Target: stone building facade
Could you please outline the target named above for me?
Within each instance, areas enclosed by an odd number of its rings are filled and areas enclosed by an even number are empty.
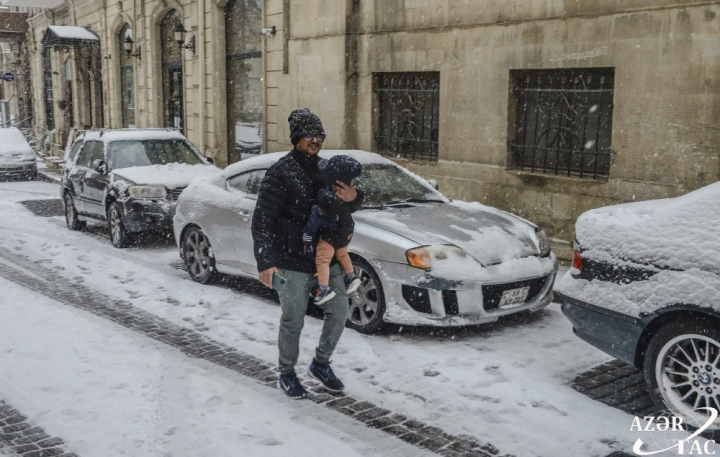
[[[266,112],[268,151],[289,149],[287,113],[296,106],[308,106],[322,116],[329,134],[326,147],[353,148],[385,152],[416,173],[439,182],[440,188],[449,197],[486,203],[520,215],[541,225],[555,241],[556,251],[568,258],[575,220],[584,211],[605,205],[679,195],[720,180],[720,5],[716,1],[660,0],[615,1],[477,0],[266,0],[265,21],[280,31],[267,41]]]
[[[714,0],[559,1],[541,0],[68,0],[61,6],[30,17],[28,35],[36,127],[54,126],[57,148],[62,149],[70,128],[178,126],[206,154],[222,166],[253,154],[290,149],[287,116],[291,110],[305,105],[322,116],[328,135],[325,147],[369,150],[386,154],[425,178],[437,180],[443,193],[454,198],[479,201],[525,216],[548,231],[561,255],[567,258],[575,220],[583,211],[604,205],[680,195],[720,179],[720,4]],[[98,39],[79,43],[48,38],[49,26],[85,27]],[[194,49],[179,48],[171,35],[179,23],[187,32],[183,46],[195,43]],[[132,41],[131,57],[121,48],[128,35]]]
[[[262,80],[262,0],[68,0],[56,8],[42,10],[28,20],[36,129],[54,131],[55,153],[60,155],[72,130],[133,127],[150,128],[172,127],[181,129],[188,138],[220,166],[239,160],[243,155],[261,153],[264,128],[262,122],[263,93]],[[185,31],[182,45],[174,38],[178,26]]]

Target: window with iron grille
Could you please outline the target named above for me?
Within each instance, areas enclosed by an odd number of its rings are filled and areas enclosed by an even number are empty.
[[[377,97],[377,117],[374,137],[377,152],[385,155],[415,160],[438,160],[439,108],[439,88],[440,76],[439,72],[410,72],[408,73],[374,73],[374,91]]]
[[[610,169],[614,80],[614,68],[587,68],[581,69],[527,70],[511,70],[512,92],[508,168],[519,170],[584,178],[608,178]]]

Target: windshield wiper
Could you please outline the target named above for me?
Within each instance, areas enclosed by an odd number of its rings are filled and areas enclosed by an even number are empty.
[[[383,206],[410,203],[445,203],[445,201],[436,199],[425,199],[411,198],[406,199],[390,201],[383,204]]]

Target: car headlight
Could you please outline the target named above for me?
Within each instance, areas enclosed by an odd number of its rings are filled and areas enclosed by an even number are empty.
[[[406,253],[407,260],[410,265],[416,268],[428,270],[432,268],[434,263],[447,260],[450,261],[461,259],[468,257],[467,253],[457,246],[451,245],[437,245],[421,247],[409,250]]]
[[[550,245],[549,240],[546,234],[543,230],[539,229],[535,230],[535,234],[539,255],[543,257],[549,255],[551,249]]]
[[[128,187],[128,191],[129,195],[135,198],[142,199],[157,199],[166,198],[167,194],[167,189],[163,186],[142,186],[134,185]]]

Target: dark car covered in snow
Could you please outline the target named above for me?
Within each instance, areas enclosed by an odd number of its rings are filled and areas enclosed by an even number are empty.
[[[180,194],[194,177],[215,175],[220,171],[206,158],[181,134],[172,130],[152,129],[125,129],[121,130],[88,131],[78,138],[73,146],[62,176],[61,193],[68,229],[81,230],[88,221],[107,222],[112,244],[119,249],[128,246],[134,235],[142,232],[170,230],[177,200]]]
[[[651,396],[658,407],[667,408],[691,424],[704,424],[710,417],[710,408],[720,411],[720,182],[677,198],[633,203],[596,209],[583,214],[577,221],[573,266],[556,287],[561,295],[563,311],[572,323],[576,335],[611,355],[644,370]],[[709,429],[720,430],[720,418]]]

